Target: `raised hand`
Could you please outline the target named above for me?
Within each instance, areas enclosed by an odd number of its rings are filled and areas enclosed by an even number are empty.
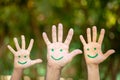
[[[104,37],[105,31],[104,29],[101,29],[100,35],[98,41],[97,38],[97,30],[96,26],[93,26],[92,28],[92,32],[93,34],[91,38],[91,29],[89,28],[87,28],[87,41],[89,42],[86,42],[82,35],[80,35],[80,39],[83,44],[84,48],[84,52],[85,58],[87,64],[98,64],[102,62],[109,56],[115,52],[113,49],[108,50],[107,52],[103,54],[102,50],[101,49],[102,42]]]
[[[58,24],[58,35],[57,37],[56,27],[54,24],[52,27],[52,40],[54,41],[50,42],[45,32],[43,34],[43,38],[44,40],[47,45],[47,52],[48,50],[47,55],[48,65],[53,67],[60,68],[62,67],[71,61],[75,55],[76,56],[78,54],[82,53],[82,51],[78,49],[75,50],[69,53],[68,48],[69,50],[69,45],[71,41],[73,34],[73,29],[70,29],[67,36],[66,40],[63,42],[63,26],[62,24]]]
[[[21,69],[23,69],[33,65],[37,63],[41,63],[43,61],[41,59],[31,60],[30,57],[30,52],[32,48],[34,40],[32,38],[31,40],[28,48],[26,50],[25,45],[26,45],[25,42],[25,38],[22,34],[21,39],[22,37],[22,45],[21,49],[18,43],[17,38],[14,38],[14,40],[17,51],[15,51],[9,44],[8,46],[9,50],[14,54],[14,68]]]

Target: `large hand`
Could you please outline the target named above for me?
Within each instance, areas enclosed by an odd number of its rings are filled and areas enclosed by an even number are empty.
[[[22,37],[22,47],[21,49],[18,43],[17,38],[14,38],[15,45],[17,49],[17,51],[15,51],[9,44],[8,46],[9,50],[14,54],[14,67],[17,68],[23,69],[33,65],[37,63],[41,63],[43,61],[41,59],[31,60],[30,57],[30,52],[32,48],[34,40],[32,38],[31,40],[28,48],[26,50],[25,47],[25,38],[22,34],[21,39]]]
[[[78,49],[75,50],[70,53],[68,51],[70,42],[72,38],[73,34],[73,29],[70,29],[67,37],[65,41],[63,42],[62,43],[63,35],[63,28],[62,24],[59,24],[58,27],[58,42],[57,40],[56,31],[56,27],[54,24],[52,27],[52,38],[53,42],[51,43],[48,38],[45,32],[43,34],[43,38],[45,42],[47,45],[47,49],[48,53],[47,56],[48,64],[49,66],[53,66],[59,68],[63,67],[63,66],[72,60],[74,56],[76,56],[78,54],[82,53],[82,51]]]
[[[83,44],[84,48],[84,52],[85,58],[87,64],[98,64],[105,60],[105,59],[116,51],[112,50],[114,49],[108,50],[104,55],[101,50],[101,45],[104,37],[105,31],[104,29],[101,29],[100,35],[97,43],[97,29],[95,25],[92,29],[93,33],[93,36],[91,40],[91,29],[89,28],[87,28],[87,38],[88,42],[87,44],[83,37],[84,36],[80,35],[80,39]]]

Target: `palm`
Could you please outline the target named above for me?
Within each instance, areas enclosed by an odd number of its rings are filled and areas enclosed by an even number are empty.
[[[58,40],[57,42],[56,31],[56,26],[53,25],[52,30],[52,36],[53,42],[52,43],[49,41],[47,36],[46,33],[43,33],[43,37],[47,45],[47,49],[48,53],[47,55],[48,65],[51,66],[62,67],[66,64],[70,62],[74,56],[81,53],[81,50],[77,49],[73,51],[69,54],[68,49],[69,49],[69,45],[73,35],[73,29],[70,29],[67,37],[65,41],[63,42],[62,43],[63,33],[63,28],[62,24],[59,24],[58,27]]]
[[[82,44],[83,42],[84,47],[84,51],[85,59],[87,64],[98,64],[105,60],[105,59],[113,53],[114,53],[114,50],[110,49],[112,50],[108,50],[104,55],[102,52],[101,47],[105,32],[105,31],[103,28],[101,31],[100,36],[97,43],[97,40],[97,28],[95,26],[92,28],[93,32],[93,36],[91,40],[91,31],[89,27],[87,30],[87,36],[88,42],[87,44],[82,35],[80,37]]]
[[[35,64],[38,63],[42,62],[42,60],[41,59],[31,60],[30,57],[30,52],[32,48],[34,40],[32,39],[31,39],[28,49],[25,49],[25,37],[24,36],[20,36],[22,37],[22,48],[20,48],[18,42],[16,38],[14,38],[15,45],[17,49],[17,51],[15,51],[12,47],[8,45],[9,50],[14,54],[14,67],[17,68],[22,68],[23,69]]]

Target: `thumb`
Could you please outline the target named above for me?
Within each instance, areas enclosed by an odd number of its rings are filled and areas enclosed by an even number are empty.
[[[109,57],[111,54],[115,53],[115,50],[111,49],[107,51],[104,55],[105,59]]]
[[[38,64],[36,63],[41,63],[43,61],[40,59],[35,59],[37,60],[32,60],[31,63],[31,65]]]
[[[77,49],[75,50],[74,50],[69,54],[71,58],[75,57],[77,55],[82,53],[82,51],[78,49]]]

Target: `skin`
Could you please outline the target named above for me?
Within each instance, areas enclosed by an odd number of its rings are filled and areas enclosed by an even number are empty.
[[[113,49],[108,50],[106,53],[103,53],[101,49],[102,42],[104,37],[105,31],[106,30],[102,29],[101,30],[98,40],[97,39],[97,29],[95,25],[94,27],[93,25],[92,30],[93,35],[91,35],[91,29],[89,28],[87,28],[87,43],[85,40],[82,35],[80,35],[80,39],[83,44],[84,51],[84,55],[87,66],[88,74],[88,80],[100,80],[99,71],[99,64],[105,60],[112,54],[115,52]]]
[[[58,35],[57,37],[56,27],[54,24],[52,27],[52,42],[50,42],[48,38],[46,33],[44,31],[43,36],[43,38],[47,46],[47,70],[46,79],[44,80],[59,80],[60,78],[61,69],[68,63],[73,59],[73,57],[81,53],[82,53],[82,51],[78,49],[74,50],[71,52],[67,51],[69,50],[69,45],[71,41],[73,34],[73,29],[70,29],[67,36],[66,40],[63,42],[63,26],[60,22],[60,24],[58,24]],[[53,72],[54,70],[54,74]]]
[[[14,57],[14,68],[12,76],[10,80],[20,80],[21,77],[24,69],[29,67],[35,64],[40,63],[43,61],[41,59],[31,60],[30,57],[30,52],[32,48],[34,40],[32,38],[29,45],[27,49],[25,49],[25,38],[22,34],[21,39],[22,37],[22,45],[21,49],[18,43],[17,38],[14,38],[14,40],[17,51],[16,51],[9,45],[8,44],[8,49],[13,53]]]

